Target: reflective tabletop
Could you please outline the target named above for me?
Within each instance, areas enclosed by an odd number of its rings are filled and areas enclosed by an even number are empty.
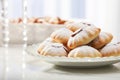
[[[119,80],[120,78],[120,63],[117,63],[113,65],[103,67],[95,68],[88,68],[90,69],[84,68],[85,69],[81,68],[77,69],[69,68],[65,68],[52,65],[54,64],[47,63],[43,61],[40,60],[40,59],[33,56],[28,55],[24,50],[22,45],[13,45],[15,46],[11,46],[8,48],[0,47],[0,80],[107,80],[105,79],[114,80]]]

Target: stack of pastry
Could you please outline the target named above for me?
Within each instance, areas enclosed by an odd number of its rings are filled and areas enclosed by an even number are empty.
[[[29,23],[34,23],[47,24],[57,24],[62,25],[70,23],[74,22],[73,21],[65,20],[58,17],[52,17],[46,16],[44,17],[36,17],[28,18],[27,21]],[[13,23],[18,23],[16,24],[21,23],[23,22],[23,19],[21,18],[17,18],[15,19],[11,19],[10,22]]]
[[[108,45],[108,43],[110,43],[113,38],[112,34],[107,32],[102,32],[101,29],[92,24],[81,22],[77,23],[73,23],[69,24],[64,28],[62,28],[53,32],[50,37],[41,43],[38,50],[39,54],[46,56],[63,56],[77,58],[92,57],[90,58],[99,57],[104,57],[115,56],[119,56],[120,54],[120,43],[119,43]]]

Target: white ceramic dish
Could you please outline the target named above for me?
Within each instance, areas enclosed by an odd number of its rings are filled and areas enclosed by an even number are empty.
[[[41,60],[43,60],[50,63],[54,64],[58,66],[67,67],[77,67],[82,68],[80,67],[84,68],[97,67],[109,65],[119,62],[120,62],[120,56],[116,57],[111,56],[113,57],[107,57],[99,58],[101,57],[97,58],[74,58],[60,57],[55,57],[47,56],[43,56],[39,54],[38,54],[37,50],[39,46],[39,44],[33,44],[35,45],[28,46],[26,50],[28,54],[40,59]]]
[[[30,23],[32,24],[28,24],[26,27],[27,33],[28,43],[27,41],[28,44],[39,43],[45,39],[49,36],[50,36],[51,33],[57,29],[65,27],[65,25],[61,25],[49,24],[44,24],[34,23],[36,24]],[[10,42],[8,43],[13,44],[22,44],[24,42],[23,39],[23,28],[24,30],[22,23],[18,24],[9,24],[9,34]],[[0,45],[2,42],[2,37],[3,37],[2,33],[0,33]],[[0,32],[2,32],[2,27],[0,24]]]

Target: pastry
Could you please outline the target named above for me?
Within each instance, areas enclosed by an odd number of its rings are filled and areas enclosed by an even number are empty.
[[[51,38],[57,42],[64,43],[62,44],[67,44],[68,40],[73,32],[66,28],[62,28],[58,30],[57,30],[51,34]]]
[[[58,23],[62,20],[58,17],[55,17],[51,18],[48,22],[52,24],[60,24]]]
[[[68,57],[71,57],[78,58],[76,57],[81,58],[88,57],[92,58],[97,57],[101,57],[102,56],[100,52],[96,49],[92,47],[88,46],[84,45],[86,46],[81,46],[74,49],[69,52]]]
[[[71,49],[73,49],[77,47],[82,45],[87,44],[97,37],[99,34],[101,30],[100,29],[100,28],[88,26],[89,27],[87,27],[80,29],[79,29],[73,33],[68,41],[67,46]]]
[[[84,22],[80,22],[86,26],[94,26],[94,27],[96,26],[90,23]]]
[[[49,22],[49,20],[53,17],[48,16],[45,16],[41,18],[43,19],[47,22]]]
[[[80,22],[78,23],[72,23],[67,25],[66,27],[72,31],[74,32],[79,29],[84,27],[87,26]]]
[[[13,19],[9,21],[12,23],[16,23],[14,24],[18,23],[22,23],[23,19],[21,18],[16,18],[18,19]]]
[[[34,23],[45,23],[45,20],[41,18],[36,18],[35,20],[34,18]]]
[[[38,51],[40,53],[43,48],[48,45],[52,43],[57,43],[55,41],[50,38],[48,38],[40,44]]]
[[[48,56],[67,56],[68,52],[67,48],[62,44],[60,43],[53,43],[51,44],[46,46],[42,49],[41,54],[41,55]]]
[[[66,22],[64,23],[67,27],[68,24],[71,24],[75,22],[71,20],[66,20]],[[69,29],[69,28],[68,27],[68,29]]]
[[[67,25],[66,27],[72,31],[74,32],[79,29],[82,28],[89,26],[93,26],[95,25],[83,22],[78,22],[76,23],[72,23]]]
[[[113,37],[111,33],[103,32],[101,32],[98,37],[93,40],[93,41],[88,44],[90,46],[95,47],[93,48],[99,49],[106,45],[107,44],[111,41]]]
[[[101,53],[103,57],[115,56],[119,56],[120,54],[120,43],[116,43],[116,44],[107,45],[100,50]]]

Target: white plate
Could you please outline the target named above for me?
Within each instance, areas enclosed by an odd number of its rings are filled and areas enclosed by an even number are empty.
[[[38,54],[37,50],[39,46],[39,44],[33,44],[35,45],[28,46],[26,50],[28,54],[38,58],[41,60],[43,60],[50,63],[54,64],[58,66],[69,67],[83,67],[84,68],[97,67],[109,65],[119,62],[120,62],[120,56],[116,57],[112,56],[113,57],[107,57],[99,58],[101,57],[95,58],[74,58],[60,57],[55,57],[47,56],[43,56],[39,54]]]

